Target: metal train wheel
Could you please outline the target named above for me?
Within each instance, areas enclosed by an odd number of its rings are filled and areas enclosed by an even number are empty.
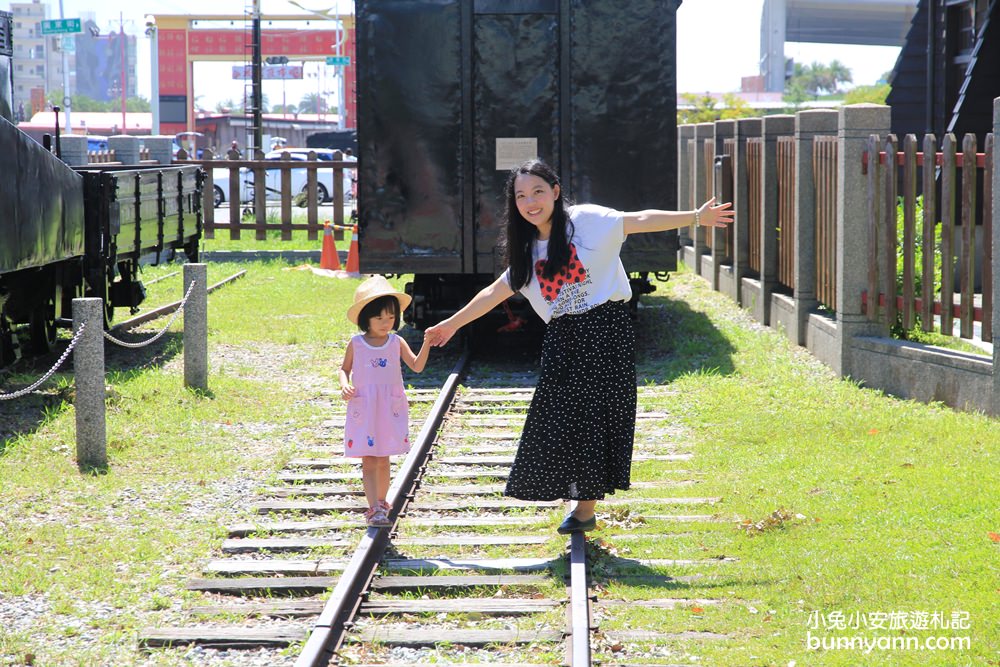
[[[56,298],[54,292],[42,302],[34,307],[31,312],[29,322],[29,335],[31,352],[35,354],[46,354],[52,350],[57,340],[56,313]]]
[[[5,367],[17,361],[20,357],[20,350],[17,337],[4,313],[0,309],[0,368]]]

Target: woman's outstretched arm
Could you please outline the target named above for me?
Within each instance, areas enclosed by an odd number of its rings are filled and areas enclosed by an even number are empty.
[[[482,290],[467,304],[452,316],[429,328],[425,332],[425,344],[436,346],[444,346],[461,327],[466,325],[491,311],[495,307],[515,293],[506,282],[504,276],[500,276],[496,281]]]
[[[623,218],[625,235],[643,233],[673,230],[695,224],[708,227],[723,227],[733,221],[732,203],[716,204],[714,197],[695,210],[683,211],[672,211],[651,209],[640,211],[624,213]]]

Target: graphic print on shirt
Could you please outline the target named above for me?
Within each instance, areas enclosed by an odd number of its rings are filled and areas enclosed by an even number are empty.
[[[570,285],[584,283],[589,280],[589,274],[579,259],[575,245],[571,243],[569,247],[570,255],[567,265],[551,279],[544,278],[543,273],[547,260],[539,259],[535,264],[535,274],[538,281],[543,298],[549,303],[553,303],[558,297],[563,288]]]
[[[374,358],[370,360],[371,367],[376,368],[386,368],[388,359],[383,358]]]

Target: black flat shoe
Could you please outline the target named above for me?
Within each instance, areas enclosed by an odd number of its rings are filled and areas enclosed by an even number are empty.
[[[595,529],[596,525],[596,515],[587,520],[583,521],[578,520],[572,513],[566,517],[556,531],[560,534],[569,534],[575,532],[586,532]]]

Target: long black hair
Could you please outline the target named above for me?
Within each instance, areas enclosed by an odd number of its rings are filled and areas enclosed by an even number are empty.
[[[549,165],[540,159],[532,159],[511,170],[506,183],[506,204],[504,214],[504,221],[499,242],[504,250],[505,259],[510,270],[511,286],[515,291],[528,284],[534,272],[532,264],[532,243],[537,237],[537,228],[522,217],[517,207],[515,196],[515,180],[521,173],[540,177],[552,188],[560,184],[559,177]],[[554,203],[547,257],[542,274],[547,279],[553,279],[569,262],[570,257],[569,240],[573,234],[573,225],[565,209],[571,205],[562,191]]]

